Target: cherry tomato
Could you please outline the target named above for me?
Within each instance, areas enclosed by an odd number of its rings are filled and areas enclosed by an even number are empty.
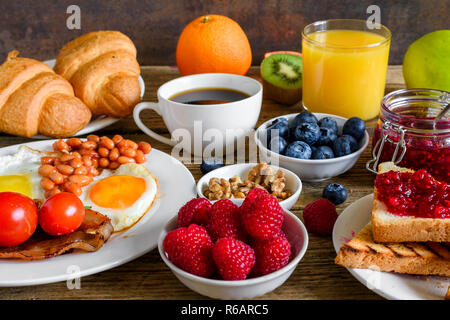
[[[33,200],[21,194],[13,192],[0,192],[0,246],[14,246],[22,243],[29,239],[36,229],[38,221],[38,215],[37,208]]]
[[[64,235],[72,232],[79,228],[83,221],[84,220],[85,212],[84,206],[80,199],[74,194],[66,192],[61,192],[47,199],[39,211],[39,223],[42,229],[47,233],[54,236]]]

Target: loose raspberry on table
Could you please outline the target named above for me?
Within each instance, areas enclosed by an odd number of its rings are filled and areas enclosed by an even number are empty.
[[[289,261],[291,254],[291,247],[289,242],[283,232],[280,232],[272,238],[267,240],[257,240],[252,243],[253,248],[255,252],[256,258],[256,263],[254,268],[251,273],[256,276],[269,274],[278,270],[287,265]]]
[[[214,274],[215,268],[214,262],[212,258],[212,249],[213,243],[205,228],[194,224],[192,224],[188,227],[182,227],[172,231],[167,234],[163,242],[163,247],[170,261],[180,268],[192,274],[204,277],[210,277]]]
[[[221,276],[225,280],[245,280],[255,264],[255,255],[254,251],[250,246],[239,240],[232,238],[222,238],[217,240],[213,247],[212,251],[213,259]]]
[[[249,235],[253,238],[261,240],[269,239],[280,232],[284,218],[284,214],[283,210],[280,206],[276,197],[269,194],[258,196],[251,204],[250,204],[241,211],[242,224]]]
[[[209,212],[209,217],[207,227],[206,227],[211,237],[214,241],[220,238],[229,237],[239,239],[245,241],[247,237],[246,233],[241,224],[239,207],[232,202],[231,200],[227,199],[223,199],[214,203],[211,208]]]
[[[178,217],[177,222],[179,227],[186,227],[192,224],[197,224],[202,226],[206,226],[208,218],[209,211],[212,205],[208,199],[202,198],[194,198],[188,202],[182,207],[180,209],[178,213]]]
[[[337,214],[335,205],[327,199],[322,198],[317,200],[310,203],[304,208],[303,213],[303,218],[306,228],[311,232],[316,233],[320,235],[326,236],[331,234],[336,220],[338,215]]]

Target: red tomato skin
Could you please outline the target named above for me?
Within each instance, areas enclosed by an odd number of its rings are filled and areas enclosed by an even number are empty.
[[[42,229],[48,234],[54,236],[58,236],[71,233],[78,229],[84,220],[85,212],[84,206],[80,199],[74,194],[66,192],[62,192],[48,198],[39,211],[39,223]]]
[[[35,231],[38,223],[38,213],[37,208],[33,200],[24,195],[13,192],[0,192],[0,246],[5,247],[15,246],[21,244],[30,238]]]

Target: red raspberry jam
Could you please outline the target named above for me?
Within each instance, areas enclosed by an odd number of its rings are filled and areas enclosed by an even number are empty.
[[[438,180],[450,184],[450,119],[445,117],[435,124],[433,123],[436,116],[450,101],[450,93],[438,90],[418,89],[405,89],[392,92],[385,96],[382,101],[379,121],[373,136],[373,149],[382,137],[389,138],[392,142],[386,140],[381,153],[378,163],[389,161],[395,161],[397,165],[416,170],[425,169]],[[400,128],[405,132],[403,138],[406,151],[398,164],[397,162],[402,151],[401,147],[395,160],[393,157],[397,144],[402,138],[398,130]]]
[[[384,203],[390,213],[401,216],[412,216],[422,218],[431,218],[446,219],[450,218],[450,188],[448,184],[437,181],[426,170],[422,169],[414,173],[390,171],[382,174],[378,174],[375,181],[378,199]]]

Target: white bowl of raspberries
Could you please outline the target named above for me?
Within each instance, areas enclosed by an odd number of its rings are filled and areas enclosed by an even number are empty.
[[[308,244],[308,234],[301,220],[292,213],[281,208],[276,198],[263,189],[252,189],[240,207],[228,198],[211,203],[207,198],[194,198],[183,206],[179,211],[178,216],[169,221],[159,237],[158,248],[163,260],[182,283],[197,293],[216,299],[248,299],[260,296],[277,288],[287,280],[305,254]]]
[[[254,137],[263,161],[285,168],[294,172],[304,181],[322,181],[339,175],[352,168],[368,145],[369,141],[369,135],[365,127],[365,123],[359,118],[355,117],[348,119],[331,114],[303,112],[296,114],[290,114],[271,119],[262,124],[256,131]]]

